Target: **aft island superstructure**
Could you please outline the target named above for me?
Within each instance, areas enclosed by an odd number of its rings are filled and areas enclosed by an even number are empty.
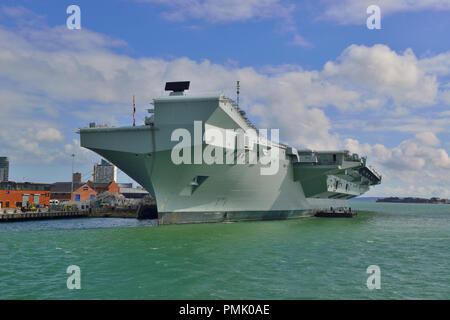
[[[159,224],[235,221],[246,220],[283,219],[305,215],[315,207],[358,196],[368,191],[370,186],[381,183],[381,175],[366,165],[366,159],[345,151],[324,151],[298,150],[293,147],[273,141],[273,137],[261,133],[247,118],[244,112],[233,101],[222,94],[194,96],[185,95],[186,83],[168,83],[165,89],[171,89],[171,95],[153,99],[154,109],[148,110],[151,114],[142,126],[118,127],[92,127],[80,129],[81,146],[92,150],[115,165],[150,192],[157,202]]]

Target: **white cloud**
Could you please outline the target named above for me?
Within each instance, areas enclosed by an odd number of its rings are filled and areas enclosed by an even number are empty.
[[[416,134],[415,138],[419,141],[427,145],[434,146],[438,146],[440,143],[439,139],[436,136],[433,132],[427,131],[428,132],[424,132]]]
[[[313,45],[299,34],[294,19],[295,2],[287,0],[230,0],[226,1],[218,0],[134,0],[140,2],[144,2],[161,5],[169,9],[162,14],[167,20],[176,21],[184,21],[190,19],[204,20],[210,23],[225,23],[242,22],[254,20],[273,19],[277,19],[282,22],[279,30],[292,36],[292,40],[286,44],[301,47],[310,47]],[[197,26],[187,26],[188,29],[197,29]]]
[[[342,24],[365,24],[368,16],[366,12],[367,7],[371,5],[377,5],[381,8],[381,17],[401,12],[411,12],[427,10],[433,10],[437,11],[450,10],[450,0],[341,0],[337,1],[333,0],[325,0],[324,2],[326,6],[323,18],[337,21]]]
[[[450,106],[450,90],[443,90],[442,92],[441,90],[439,97],[440,99],[445,105]]]
[[[0,20],[13,20],[18,25],[23,27],[26,26],[34,26],[38,25],[43,26],[44,24],[44,17],[36,14],[30,10],[22,6],[13,6],[15,7],[2,6],[0,9]]]
[[[233,98],[235,80],[241,80],[241,105],[256,121],[260,128],[280,128],[283,141],[299,147],[318,149],[333,149],[345,146],[369,156],[369,162],[379,165],[388,178],[388,184],[406,179],[412,184],[425,182],[436,187],[448,182],[450,163],[447,150],[438,147],[440,132],[449,128],[448,120],[426,130],[427,123],[405,123],[405,132],[414,132],[417,136],[407,139],[394,148],[389,148],[382,144],[365,144],[352,139],[343,142],[327,112],[330,105],[345,111],[350,118],[363,109],[368,120],[372,112],[383,114],[395,107],[407,111],[434,104],[440,86],[435,73],[442,72],[422,63],[410,49],[403,53],[397,53],[386,46],[349,46],[339,57],[328,62],[322,70],[305,70],[299,65],[272,66],[258,70],[249,67],[225,66],[205,61],[195,61],[183,57],[172,60],[153,58],[133,58],[110,50],[109,38],[85,29],[78,33],[56,28],[14,31],[0,27],[0,149],[18,161],[51,163],[68,157],[72,153],[77,153],[77,160],[85,157],[87,163],[93,154],[79,147],[73,131],[91,121],[108,122],[116,125],[129,124],[130,114],[130,100],[133,94],[137,96],[138,110],[144,109],[150,100],[160,95],[165,81],[191,79],[191,92],[223,91]]]
[[[147,2],[165,5],[171,9],[163,15],[170,20],[183,20],[187,18],[201,19],[211,22],[227,22],[242,21],[259,18],[276,18],[289,16],[293,9],[293,5],[284,1],[278,0],[231,0],[227,1],[215,0],[192,0],[188,1],[184,0],[137,0],[140,2]]]
[[[437,186],[432,184],[434,183],[428,184],[418,185],[404,184],[393,186],[385,186],[381,192],[377,193],[377,196],[389,196],[412,197],[419,197],[428,198],[433,197],[450,198],[450,190],[445,186]]]
[[[63,141],[64,137],[60,130],[50,127],[51,122],[46,121],[38,124],[25,120],[18,123],[7,123],[14,118],[7,118],[5,119],[0,119],[0,149],[6,154],[15,162],[31,163],[41,161],[46,163],[50,163],[60,158],[63,154],[59,142]]]
[[[413,135],[429,131],[435,134],[446,132],[449,132],[450,124],[450,111],[438,112],[429,111],[428,113],[422,112],[420,116],[416,115],[408,115],[408,117],[403,117],[395,118],[383,117],[383,114],[378,114],[371,119],[368,117],[365,119],[356,119],[346,118],[334,121],[334,127],[339,129],[352,130],[356,132],[369,132],[375,134],[381,133],[400,134],[405,134],[405,133]]]
[[[438,83],[435,76],[428,73],[421,69],[419,62],[411,49],[406,50],[403,54],[398,54],[385,45],[378,44],[371,47],[352,45],[347,48],[336,61],[330,61],[326,63],[323,73],[325,77],[335,81],[342,80],[354,89],[358,87],[372,100],[375,106],[379,105],[380,97],[392,99],[397,106],[406,106],[404,105],[423,107],[434,103],[438,90]]]
[[[305,40],[302,36],[298,34],[294,34],[294,36],[293,40],[289,43],[294,46],[307,47],[311,47],[312,45],[311,43]]]
[[[439,76],[445,76],[450,75],[450,52],[446,52],[434,56],[425,58],[420,60],[420,66],[424,71],[429,72],[435,74]]]
[[[92,41],[77,42],[79,35],[56,28],[43,30],[41,35],[35,30],[31,36],[28,32],[18,34],[0,28],[0,78],[4,91],[0,91],[3,107],[10,111],[10,117],[14,116],[12,106],[27,108],[31,112],[37,105],[55,116],[65,111],[88,123],[90,118],[118,124],[117,119],[128,112],[122,105],[129,105],[131,95],[136,94],[139,101],[148,101],[161,93],[164,81],[187,78],[192,80],[192,91],[216,91],[224,89],[233,96],[235,80],[240,79],[243,87],[243,106],[256,116],[262,126],[283,128],[282,137],[288,142],[310,148],[333,148],[338,146],[339,138],[332,130],[331,122],[321,108],[331,105],[343,110],[378,109],[389,107],[388,101],[392,100],[407,110],[411,106],[423,106],[433,103],[438,85],[433,76],[422,71],[414,54],[409,50],[403,54],[398,54],[382,44],[370,47],[352,45],[335,61],[329,61],[321,71],[305,71],[299,66],[278,66],[267,69],[263,72],[250,68],[225,67],[208,61],[196,62],[183,57],[171,61],[152,58],[135,59],[114,53],[105,48],[107,39],[94,40],[102,36],[85,30],[86,37]],[[41,45],[42,41],[31,41],[35,37],[40,40],[45,37],[51,39],[64,38],[55,42],[74,43],[71,47],[61,45],[58,50]],[[71,108],[65,110],[57,104],[58,100],[73,104]],[[89,108],[76,106],[83,101],[91,101]],[[265,112],[258,111],[262,100],[266,106]],[[103,111],[107,105],[110,112]],[[15,83],[20,83],[20,88],[15,87]]]
[[[63,136],[60,131],[54,128],[48,128],[46,129],[38,130],[35,136],[37,140],[44,142],[56,142],[61,141],[63,140]]]
[[[228,88],[232,95],[235,79],[241,79],[246,95],[246,106],[251,112],[252,104],[263,99],[267,106],[267,110],[260,120],[278,128],[285,128],[284,139],[309,147],[330,147],[336,145],[337,138],[329,133],[331,126],[323,111],[311,106],[331,104],[335,101],[343,104],[358,94],[339,89],[336,85],[321,83],[318,72],[307,72],[297,68],[297,71],[280,73],[270,76],[250,68],[232,69],[206,61],[196,62],[186,58],[180,58],[172,61],[150,58],[133,59],[127,56],[115,54],[103,47],[106,40],[95,42],[96,33],[93,37],[88,30],[83,31],[94,41],[82,42],[74,41],[71,47],[61,46],[59,50],[41,45],[41,41],[30,41],[30,37],[55,39],[64,32],[59,28],[43,30],[41,35],[35,30],[31,36],[27,31],[23,33],[12,32],[6,29],[0,29],[0,46],[2,54],[0,58],[0,82],[5,90],[1,109],[10,110],[7,126],[12,127],[14,117],[32,120],[34,108],[40,105],[47,107],[51,104],[54,115],[71,113],[79,118],[103,119],[111,122],[128,112],[123,106],[129,104],[131,95],[136,94],[138,101],[149,101],[160,94],[166,80],[182,79],[189,78],[192,82],[192,91],[217,91]],[[13,102],[17,108],[20,104],[23,114],[19,117],[12,106]],[[77,108],[84,101],[90,101],[88,111],[85,107]],[[65,42],[72,43],[69,32],[63,36]],[[62,101],[66,104],[70,103],[73,107],[65,108]],[[288,113],[296,114],[295,122]],[[302,128],[302,135],[298,135],[297,128]],[[280,114],[279,109],[285,109],[286,113]],[[103,109],[108,106],[108,113]],[[317,126],[322,129],[317,133]],[[75,41],[80,36],[75,35]]]
[[[418,134],[415,138],[403,140],[399,145],[392,148],[388,148],[380,144],[371,145],[367,143],[361,143],[355,139],[346,139],[344,146],[352,152],[356,152],[362,155],[367,155],[371,161],[383,175],[383,181],[381,189],[381,194],[387,195],[420,196],[438,196],[445,197],[449,195],[448,181],[450,180],[450,157],[445,149],[433,147],[438,145],[439,141],[435,135],[430,132],[422,134]]]

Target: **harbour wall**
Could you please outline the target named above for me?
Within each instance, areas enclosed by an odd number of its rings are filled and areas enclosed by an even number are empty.
[[[69,218],[74,218],[87,217],[89,213],[81,211],[59,211],[57,212],[28,212],[4,213],[0,214],[0,222],[14,222],[34,220],[56,219]]]

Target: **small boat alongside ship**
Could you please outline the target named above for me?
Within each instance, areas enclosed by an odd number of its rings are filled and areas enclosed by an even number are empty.
[[[318,210],[314,215],[315,217],[326,218],[352,218],[357,216],[357,212],[353,211],[352,208],[341,207],[336,209],[332,207],[328,210]]]

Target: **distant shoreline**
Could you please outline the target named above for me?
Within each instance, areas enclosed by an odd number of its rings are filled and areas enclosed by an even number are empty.
[[[423,198],[415,198],[409,197],[403,198],[393,197],[390,197],[386,198],[379,198],[375,201],[379,203],[385,202],[390,203],[412,203],[433,204],[450,204],[450,200],[448,199],[444,199],[436,198],[434,197],[429,199]]]
[[[411,197],[402,197],[404,198],[396,197],[359,197],[351,199],[348,201],[357,202],[367,202],[390,203],[406,203],[433,204],[450,204],[450,199],[442,199],[434,197],[429,199],[425,198]]]

